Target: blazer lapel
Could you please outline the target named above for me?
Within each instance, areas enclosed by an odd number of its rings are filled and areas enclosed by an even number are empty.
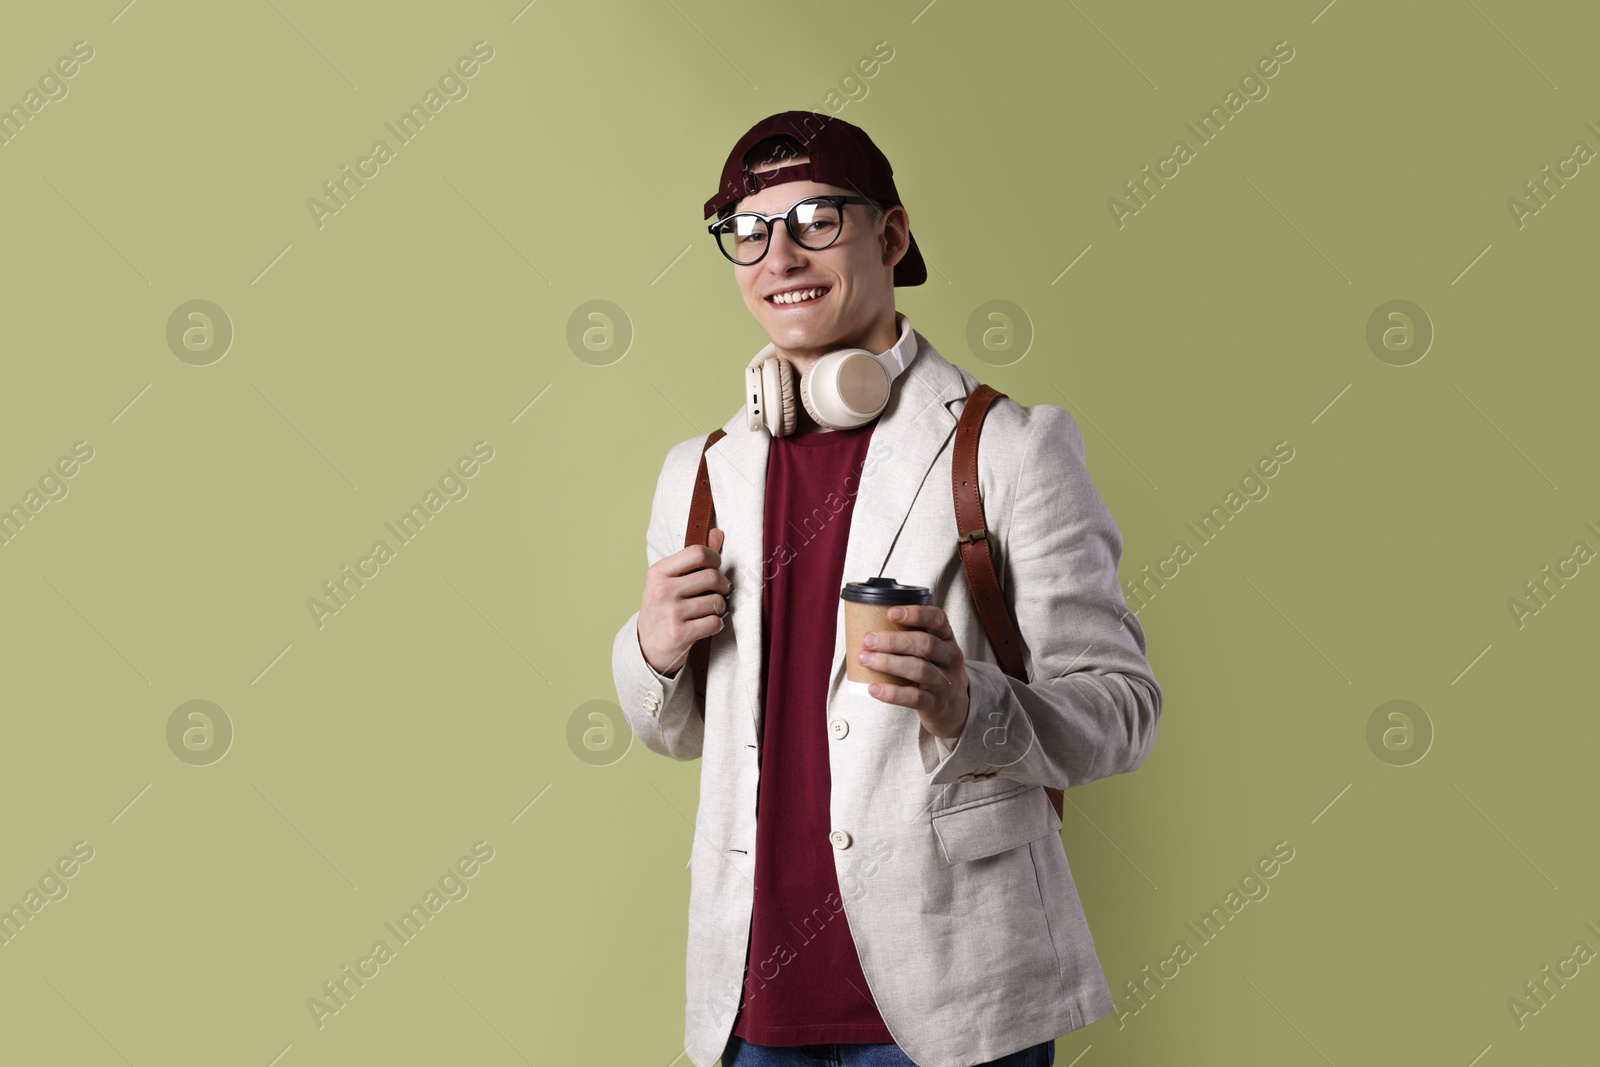
[[[894,383],[889,403],[873,431],[858,487],[846,548],[843,581],[856,582],[881,575],[895,541],[932,466],[958,423],[950,406],[969,392],[960,370],[944,359],[918,332],[917,353]],[[730,614],[739,651],[737,695],[748,703],[758,737],[762,711],[759,690],[761,661],[765,483],[771,436],[764,430],[748,430],[742,405],[724,425],[726,435],[705,453],[714,502],[713,525],[726,531],[722,563],[734,586]],[[829,688],[830,699],[844,676],[844,628],[838,623]],[[948,484],[927,489],[949,495]]]
[[[725,436],[705,452],[713,500],[713,526],[724,530],[723,569],[733,586],[729,610],[737,653],[736,685],[732,697],[747,704],[759,738],[760,706],[759,692],[762,651],[762,611],[764,531],[764,496],[770,436],[765,429],[752,431],[747,427],[745,410],[742,405],[724,425]]]

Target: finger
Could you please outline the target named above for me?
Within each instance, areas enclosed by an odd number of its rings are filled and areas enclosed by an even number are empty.
[[[954,643],[937,637],[926,631],[872,631],[873,641],[869,650],[896,653],[918,657],[943,666],[951,666],[954,662]]]
[[[914,682],[920,689],[933,690],[943,688],[949,684],[949,676],[936,665],[920,657],[868,651],[868,660],[864,665],[874,670]]]
[[[725,616],[729,609],[727,598],[715,592],[708,592],[697,596],[689,596],[682,599],[680,603],[683,609],[682,619],[698,618],[706,615]]]
[[[898,625],[912,627],[929,631],[941,637],[952,639],[954,634],[949,625],[946,613],[940,607],[929,605],[900,605],[890,609],[889,618]]]
[[[700,617],[692,617],[685,619],[683,626],[696,643],[703,638],[709,637],[721,632],[728,625],[728,621],[725,617],[713,613]]]
[[[673,597],[690,597],[713,592],[725,595],[731,591],[731,583],[721,571],[710,568],[701,568],[679,577],[668,579],[667,586]]]
[[[706,545],[690,545],[661,558],[655,565],[668,577],[675,577],[691,573],[702,568],[716,569],[720,567],[720,554]]]
[[[925,691],[917,687],[909,687],[883,683],[872,683],[869,687],[869,694],[878,700],[914,709],[918,708],[929,699]]]

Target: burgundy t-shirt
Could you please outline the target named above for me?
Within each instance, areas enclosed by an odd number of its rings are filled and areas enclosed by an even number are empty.
[[[853,942],[837,880],[829,812],[831,780],[826,702],[849,525],[874,422],[858,428],[775,437],[770,441],[764,504],[762,697],[765,702],[760,744],[753,918],[740,1011],[733,1033],[756,1044],[779,1046],[826,1043],[888,1043],[894,1041],[873,1002]]]

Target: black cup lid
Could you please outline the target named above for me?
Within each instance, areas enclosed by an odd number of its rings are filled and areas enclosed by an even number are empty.
[[[874,577],[863,583],[846,583],[841,593],[842,600],[879,605],[904,605],[908,604],[931,605],[931,592],[927,587],[901,584],[892,578]]]

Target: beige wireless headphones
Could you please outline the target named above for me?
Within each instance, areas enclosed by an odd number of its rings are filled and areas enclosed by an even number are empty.
[[[831,352],[819,359],[808,374],[799,376],[790,362],[775,352],[775,345],[768,344],[749,362],[745,374],[745,398],[748,428],[753,431],[765,428],[773,437],[791,436],[796,430],[796,394],[808,414],[825,430],[851,429],[872,421],[887,407],[893,380],[903,371],[916,351],[915,335],[905,315],[897,314],[901,327],[899,341],[881,355],[856,347]]]

